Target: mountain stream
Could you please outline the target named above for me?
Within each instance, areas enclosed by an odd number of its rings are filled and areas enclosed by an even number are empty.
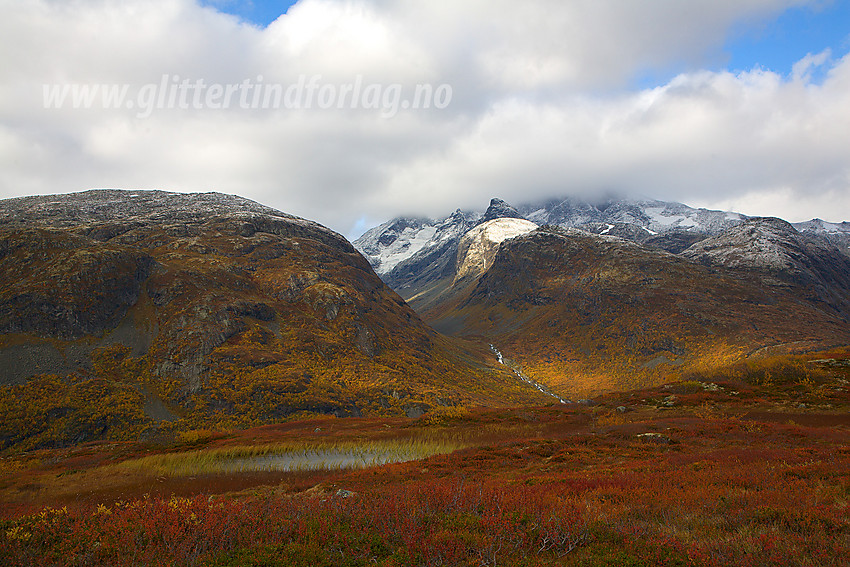
[[[489,346],[498,359],[499,363],[510,368],[519,379],[535,388],[540,392],[556,399],[561,403],[565,405],[568,401],[551,392],[542,385],[532,380],[522,372],[518,365],[511,363],[509,364],[505,363],[503,356],[499,350],[494,345],[490,344]]]

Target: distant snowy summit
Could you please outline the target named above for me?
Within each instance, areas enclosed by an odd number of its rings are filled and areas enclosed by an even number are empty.
[[[590,233],[617,237],[678,254],[704,239],[718,235],[750,218],[739,213],[691,207],[681,203],[652,200],[616,199],[596,204],[575,198],[553,199],[514,207],[502,200],[493,198],[485,211],[458,211],[439,219],[399,217],[372,229],[353,242],[355,247],[368,259],[379,276],[404,297],[408,298],[442,278],[454,277],[463,260],[457,253],[462,239],[471,229],[499,218],[522,219],[540,226],[553,225],[565,228],[577,228]],[[850,248],[850,222],[830,223],[815,219],[792,225],[795,230],[828,242],[846,253]]]
[[[691,231],[709,234],[719,232],[744,220],[746,216],[737,213],[695,208],[679,203],[654,200],[610,200],[599,204],[595,204],[571,198],[563,200],[552,200],[536,205],[526,205],[518,208],[527,219],[542,225],[546,224],[564,227],[590,229],[589,232],[607,233],[619,225],[628,225],[639,228],[646,238],[673,230]],[[594,225],[606,225],[598,231]]]

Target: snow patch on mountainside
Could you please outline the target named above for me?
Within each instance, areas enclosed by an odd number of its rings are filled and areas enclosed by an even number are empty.
[[[433,244],[433,240],[437,230],[435,226],[425,226],[417,229],[411,228],[406,228],[392,244],[381,250],[378,256],[380,266],[382,271],[389,271],[399,263],[411,257],[421,250]]]
[[[435,235],[437,235],[438,229],[435,222],[429,219],[405,218],[396,218],[368,231],[355,241],[355,245],[369,261],[376,273],[381,274],[388,272],[401,262],[405,261],[433,243]]]
[[[523,219],[511,218],[499,218],[484,223],[473,228],[462,237],[458,249],[456,281],[468,276],[475,276],[486,271],[493,261],[500,245],[504,241],[530,232],[538,228],[537,224]]]
[[[832,223],[821,220],[823,219],[816,218],[806,222],[793,223],[793,226],[800,232],[808,231],[813,232],[833,234],[843,233],[850,234],[850,222]]]

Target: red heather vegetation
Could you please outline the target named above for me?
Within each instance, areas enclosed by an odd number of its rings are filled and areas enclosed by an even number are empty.
[[[3,565],[388,565],[747,565],[836,566],[850,564],[850,396],[848,352],[836,351],[739,365],[661,387],[603,396],[588,404],[515,409],[457,409],[412,420],[401,418],[330,418],[289,422],[240,431],[187,433],[176,443],[160,446],[116,442],[3,455],[0,561]],[[149,463],[174,462],[189,455],[222,455],[248,445],[258,449],[276,444],[362,446],[394,442],[466,447],[414,461],[345,471],[328,470],[229,474],[204,472],[204,461],[196,458],[198,473],[165,474]]]

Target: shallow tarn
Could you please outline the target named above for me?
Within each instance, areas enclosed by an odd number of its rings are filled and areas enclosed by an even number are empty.
[[[320,449],[313,451],[270,454],[221,460],[216,463],[216,468],[224,472],[240,472],[277,471],[286,472],[312,470],[327,470],[357,468],[414,460],[422,456],[387,450],[367,450],[359,451],[340,449]]]

